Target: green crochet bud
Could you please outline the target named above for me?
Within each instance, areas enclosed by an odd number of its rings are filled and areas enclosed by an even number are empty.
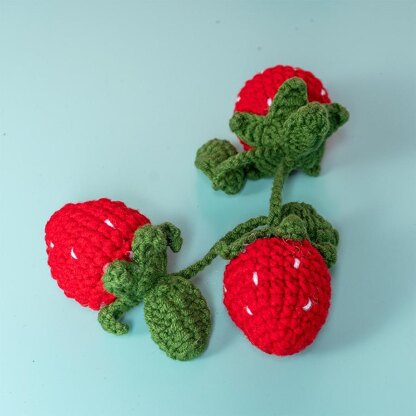
[[[195,161],[196,167],[202,170],[211,180],[215,190],[222,190],[229,194],[237,193],[243,186],[246,179],[245,170],[239,164],[235,164],[235,170],[231,167],[227,167],[227,161],[238,161],[232,157],[238,155],[237,151],[231,143],[225,140],[213,139],[208,142],[198,149]]]
[[[196,167],[204,172],[211,180],[214,176],[214,172],[217,167],[223,162],[229,158],[237,154],[237,151],[231,143],[226,140],[212,139],[199,148],[196,155],[195,163]]]

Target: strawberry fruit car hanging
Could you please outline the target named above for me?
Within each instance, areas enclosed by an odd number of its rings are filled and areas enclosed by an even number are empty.
[[[206,349],[211,331],[211,318],[207,303],[199,290],[189,280],[219,256],[230,261],[224,272],[224,303],[231,318],[253,344],[266,353],[284,356],[299,352],[312,343],[327,318],[331,297],[330,268],[336,261],[338,232],[308,204],[296,202],[282,204],[281,195],[285,179],[293,170],[301,170],[312,176],[318,176],[327,139],[348,120],[349,114],[341,104],[332,103],[324,86],[311,72],[280,65],[264,71],[247,82],[239,94],[230,127],[243,144],[244,151],[239,153],[231,143],[225,140],[214,139],[203,145],[197,152],[195,164],[211,180],[213,188],[232,195],[240,192],[247,180],[274,177],[268,214],[250,219],[236,227],[215,243],[206,255],[195,263],[177,273],[167,273],[167,247],[178,253],[182,244],[180,230],[170,222],[153,226],[145,216],[119,202],[103,199],[75,204],[68,204],[52,215],[46,226],[47,253],[52,275],[68,297],[73,298],[83,305],[99,311],[98,320],[105,331],[120,335],[127,333],[128,327],[121,317],[139,303],[144,302],[145,319],[153,340],[173,359],[188,360],[198,356]]]

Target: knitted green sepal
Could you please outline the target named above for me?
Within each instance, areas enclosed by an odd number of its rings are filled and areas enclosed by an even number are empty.
[[[279,224],[273,226],[269,224],[249,231],[230,243],[222,242],[217,249],[217,254],[226,259],[231,259],[237,256],[244,251],[245,247],[260,238],[278,237],[287,240],[308,240],[319,251],[329,268],[335,264],[337,255],[337,247],[339,240],[339,235],[336,229],[326,220],[320,215],[316,211],[311,205],[304,203],[292,202],[282,206],[282,218]]]
[[[132,245],[133,256],[132,261],[115,260],[107,268],[102,278],[105,289],[117,297],[114,302],[102,308],[99,313],[98,319],[103,328],[107,331],[117,335],[121,335],[127,333],[129,329],[128,325],[120,320],[128,310],[143,301],[145,310],[145,319],[153,339],[158,345],[169,357],[180,360],[187,360],[197,357],[206,349],[211,329],[211,320],[209,308],[200,291],[189,281],[179,276],[168,275],[167,268],[167,249],[168,245],[174,252],[180,251],[182,240],[179,229],[171,223],[165,223],[157,226],[149,224],[143,226],[136,230]]]
[[[266,116],[262,116],[249,113],[235,112],[230,121],[230,128],[238,137],[254,148],[242,153],[238,153],[231,143],[224,140],[214,139],[202,146],[197,153],[195,163],[212,181],[214,189],[220,189],[229,194],[239,193],[247,179],[255,179],[274,175],[276,169],[283,160],[291,170],[301,169],[309,175],[316,176],[320,171],[320,163],[324,153],[324,145],[326,140],[341,126],[349,119],[348,111],[338,103],[324,104],[316,102],[309,103],[307,99],[307,88],[305,83],[302,79],[295,77],[284,82],[278,91]]]

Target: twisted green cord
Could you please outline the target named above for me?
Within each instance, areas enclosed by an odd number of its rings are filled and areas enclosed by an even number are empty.
[[[181,276],[187,279],[191,278],[208,266],[224,249],[224,247],[236,240],[246,233],[253,230],[259,226],[267,224],[267,216],[260,216],[258,217],[249,219],[249,220],[236,226],[233,230],[230,231],[214,244],[204,257],[191,265],[174,274]]]
[[[282,197],[282,193],[285,180],[289,173],[291,169],[287,167],[283,159],[276,171],[275,177],[273,183],[269,206],[269,216],[268,221],[270,226],[276,226],[280,223],[281,217]]]

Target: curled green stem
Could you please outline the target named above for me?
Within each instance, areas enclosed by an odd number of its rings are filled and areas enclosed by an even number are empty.
[[[127,333],[130,327],[125,323],[119,321],[124,315],[128,311],[135,306],[135,304],[125,299],[119,298],[110,304],[102,308],[99,312],[98,316],[98,320],[104,330],[113,334],[118,335],[122,335]]]

